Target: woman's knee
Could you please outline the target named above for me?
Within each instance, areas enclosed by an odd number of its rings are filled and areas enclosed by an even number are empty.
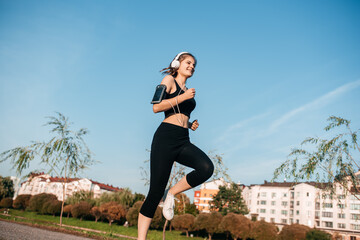
[[[205,179],[204,181],[205,181],[211,177],[214,171],[214,166],[211,160],[209,159],[203,166],[201,170],[202,174]]]

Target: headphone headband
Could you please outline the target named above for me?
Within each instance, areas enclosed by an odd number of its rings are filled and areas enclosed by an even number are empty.
[[[188,53],[189,52],[179,52],[181,53],[177,54],[173,61],[172,60],[170,67],[171,65],[171,67],[176,69],[179,68],[180,65],[179,58],[181,55]]]

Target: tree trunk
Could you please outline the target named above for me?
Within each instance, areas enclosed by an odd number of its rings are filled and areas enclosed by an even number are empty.
[[[114,220],[109,220],[109,226],[111,226],[113,221]]]
[[[168,221],[169,220],[166,220],[163,227],[163,240],[165,240],[165,236],[166,228]]]
[[[189,237],[189,234],[187,229],[186,232],[186,237]]]
[[[65,181],[63,184],[63,196],[61,208],[60,219],[60,226],[62,226],[62,217],[64,209],[65,194],[65,186],[66,182]],[[66,181],[66,177],[65,180]]]
[[[209,232],[208,237],[209,235],[209,240],[212,240],[212,236]]]

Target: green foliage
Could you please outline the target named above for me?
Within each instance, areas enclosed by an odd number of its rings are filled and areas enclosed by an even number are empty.
[[[12,208],[13,203],[13,199],[8,197],[9,198],[3,198],[0,202],[0,207],[5,208]]]
[[[130,226],[137,226],[138,222],[138,218],[141,207],[143,203],[143,201],[137,201],[129,210],[127,213],[126,218]]]
[[[83,201],[81,202],[76,204],[72,206],[71,211],[72,216],[75,218],[79,218],[81,220],[85,217],[89,216],[91,211],[92,205],[87,202]]]
[[[70,204],[65,206],[64,205],[63,211],[66,215],[67,213],[67,217],[68,219],[71,213],[72,205]]]
[[[31,211],[42,213],[43,213],[43,205],[47,202],[53,200],[57,200],[57,198],[54,194],[40,193],[42,194],[33,195],[30,199],[28,209]]]
[[[213,195],[213,199],[211,202],[211,209],[216,210],[217,210],[224,215],[228,214],[230,212],[242,214],[246,214],[249,212],[243,199],[241,193],[242,192],[240,187],[235,183],[231,183],[230,187],[225,186],[221,186],[219,187],[219,191],[214,197]]]
[[[13,207],[16,209],[25,210],[29,205],[30,200],[32,196],[33,195],[28,194],[24,194],[22,195],[18,195],[14,201],[13,203]]]
[[[289,225],[285,225],[282,229],[282,230],[278,236],[278,240],[305,240],[307,232],[310,231],[310,228],[304,225],[296,224],[293,224]]]
[[[251,238],[258,240],[265,240],[272,239],[276,239],[278,233],[278,229],[274,224],[266,222],[262,220],[263,221],[257,221],[252,223],[251,232],[250,231]]]
[[[2,200],[4,198],[12,198],[14,195],[14,186],[13,182],[10,177],[4,177],[0,176],[0,200]]]
[[[145,199],[145,195],[144,195],[140,193],[135,193],[134,195],[133,204],[134,204],[139,201],[144,201]]]
[[[73,195],[67,198],[66,201],[67,204],[74,205],[83,201],[89,202],[88,203],[93,206],[94,204],[95,206],[96,201],[93,196],[93,192],[84,190],[80,190],[73,193]]]
[[[330,240],[332,239],[332,235],[326,232],[316,229],[312,229],[306,233],[306,240]]]
[[[199,210],[197,209],[195,204],[193,203],[189,204],[187,204],[185,208],[185,213],[192,214],[190,215],[197,216],[199,214]]]
[[[95,221],[96,223],[102,216],[102,214],[99,207],[95,206],[91,209],[90,213],[93,217],[94,215]]]
[[[289,155],[287,160],[278,167],[274,172],[273,180],[274,180],[283,175],[287,178],[294,178],[295,182],[305,179],[315,178],[319,182],[325,182],[338,183],[348,192],[350,192],[349,185],[349,181],[354,186],[358,185],[355,173],[360,169],[360,165],[358,157],[360,152],[360,148],[357,139],[358,131],[353,131],[350,126],[350,121],[339,117],[332,116],[328,118],[329,124],[325,127],[325,131],[329,131],[333,130],[331,139],[324,139],[317,137],[311,137],[304,140],[301,144],[301,148],[294,148]],[[328,184],[327,187],[333,193],[337,185]]]
[[[122,190],[121,191],[108,193],[107,192],[100,195],[100,197],[96,199],[96,205],[99,206],[109,202],[115,202],[121,205],[127,209],[128,209],[133,205],[134,201],[134,196],[129,188],[126,188]]]
[[[61,208],[62,202],[57,200],[50,200],[46,202],[45,202],[41,211],[41,213],[45,214],[54,215],[52,216],[59,215],[61,212]]]

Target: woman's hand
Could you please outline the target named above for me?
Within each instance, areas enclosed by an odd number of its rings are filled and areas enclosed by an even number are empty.
[[[185,100],[191,99],[195,97],[195,88],[189,88],[191,89],[187,89],[182,95],[184,96]]]
[[[199,125],[198,120],[194,120],[191,124],[189,121],[189,125],[190,127],[189,128],[194,131],[198,128]]]

